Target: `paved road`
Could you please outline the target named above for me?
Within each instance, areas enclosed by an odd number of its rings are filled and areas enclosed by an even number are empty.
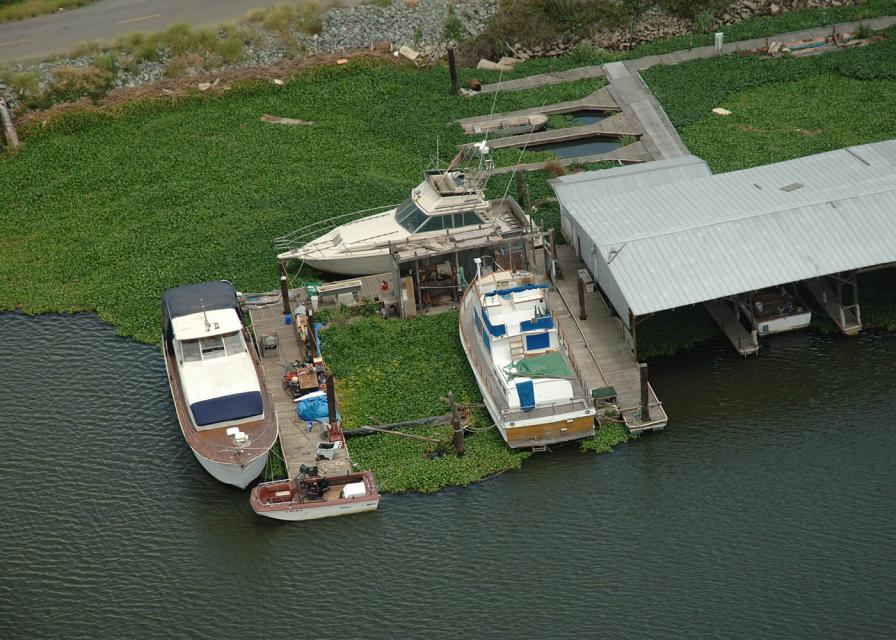
[[[178,22],[186,22],[194,26],[209,25],[241,19],[251,8],[275,4],[271,0],[102,0],[83,7],[17,22],[0,24],[0,62],[13,62],[45,57],[55,53],[65,53],[80,43],[91,40],[97,41],[110,40],[134,31],[154,31],[163,29]]]

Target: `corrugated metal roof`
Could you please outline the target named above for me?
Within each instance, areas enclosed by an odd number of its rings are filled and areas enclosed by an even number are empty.
[[[557,196],[565,205],[577,202],[637,191],[651,187],[690,179],[710,176],[711,172],[705,162],[696,156],[688,155],[659,161],[627,165],[610,169],[577,173],[559,177],[550,181]]]
[[[596,245],[634,314],[640,315],[809,278],[896,261],[896,140],[871,144],[715,176],[684,180],[641,190],[568,203],[560,197],[567,214],[573,217]],[[781,188],[802,185],[787,192]]]

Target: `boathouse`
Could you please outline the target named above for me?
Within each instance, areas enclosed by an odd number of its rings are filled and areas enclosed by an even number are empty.
[[[889,140],[713,176],[703,160],[692,156],[559,177],[551,182],[560,203],[563,232],[619,318],[631,348],[637,352],[637,323],[658,312],[703,302],[741,353],[754,353],[758,346],[756,332],[745,328],[737,304],[725,304],[766,288],[802,282],[847,335],[858,331],[861,323],[855,280],[855,272],[896,263],[896,140]]]

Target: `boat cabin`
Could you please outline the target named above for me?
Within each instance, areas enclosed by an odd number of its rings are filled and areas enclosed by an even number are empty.
[[[444,172],[438,171],[425,171],[423,182],[414,189],[410,197],[397,207],[394,220],[404,229],[411,234],[417,234],[490,224],[485,215],[490,205],[484,198],[474,183],[468,182],[464,173],[457,171]]]
[[[482,279],[479,284],[478,301],[473,310],[477,338],[490,358],[503,386],[507,408],[528,411],[540,406],[570,403],[582,394],[573,385],[575,376],[565,355],[565,347],[547,302],[547,285],[536,283],[501,282],[510,274],[498,273]]]

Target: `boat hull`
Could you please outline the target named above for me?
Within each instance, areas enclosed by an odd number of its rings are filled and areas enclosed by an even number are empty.
[[[269,451],[244,466],[232,463],[217,462],[204,458],[193,449],[194,455],[203,468],[218,481],[244,489],[254,480],[260,476],[266,465],[269,455]]]
[[[811,312],[801,313],[778,317],[773,319],[765,320],[758,320],[757,325],[759,335],[768,335],[807,328],[810,324],[811,320]]]
[[[338,504],[340,503],[303,506],[295,508],[287,507],[276,510],[255,510],[256,514],[262,516],[284,521],[301,521],[353,514],[370,511],[374,511],[378,508],[379,498],[373,499],[360,499],[348,504]]]
[[[292,259],[301,260],[305,264],[319,271],[335,274],[350,276],[373,275],[390,272],[392,268],[390,255],[386,249],[379,253],[371,253],[367,255],[355,256],[338,256],[330,257],[317,255],[313,257],[303,258],[297,255]]]

